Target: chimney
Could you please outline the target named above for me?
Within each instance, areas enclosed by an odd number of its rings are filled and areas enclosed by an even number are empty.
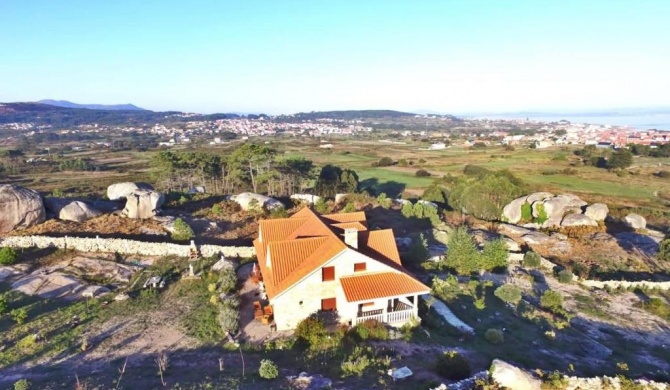
[[[348,228],[344,229],[344,243],[353,248],[358,249],[358,230],[354,228]]]

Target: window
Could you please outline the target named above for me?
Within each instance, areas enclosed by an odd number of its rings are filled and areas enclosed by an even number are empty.
[[[322,311],[332,311],[337,310],[336,299],[337,298],[329,298],[325,299],[322,299],[321,308]]]
[[[366,263],[364,262],[362,263],[355,263],[354,266],[354,272],[358,272],[365,271],[366,269]]]
[[[323,267],[322,270],[322,281],[331,281],[335,280],[335,271],[334,267]]]

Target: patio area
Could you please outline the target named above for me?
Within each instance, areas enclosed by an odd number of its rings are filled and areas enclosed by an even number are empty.
[[[240,337],[241,341],[255,343],[259,343],[291,335],[293,331],[287,331],[277,332],[274,327],[272,316],[273,312],[261,290],[262,279],[259,277],[260,273],[254,273],[254,263],[250,263],[242,266],[237,270],[238,279],[243,282],[242,286],[239,292],[240,300]]]

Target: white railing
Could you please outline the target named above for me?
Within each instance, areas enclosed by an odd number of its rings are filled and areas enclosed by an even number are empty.
[[[359,324],[368,320],[375,320],[379,322],[391,324],[395,323],[408,321],[414,313],[414,309],[406,309],[408,310],[403,310],[371,315],[364,315],[356,317],[355,321],[355,325]]]

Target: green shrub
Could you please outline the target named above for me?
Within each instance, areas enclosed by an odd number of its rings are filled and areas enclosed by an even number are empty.
[[[320,214],[325,214],[329,212],[329,209],[327,201],[323,197],[318,199],[314,206],[315,211]]]
[[[232,291],[236,289],[237,285],[237,276],[233,268],[225,268],[220,271],[218,282],[219,287],[222,292],[227,293]]]
[[[287,210],[283,207],[276,207],[278,208],[274,208],[270,211],[269,218],[274,219],[286,218],[289,216]]]
[[[540,306],[553,312],[559,311],[563,309],[563,296],[559,292],[552,290],[548,290],[543,293],[540,299]]]
[[[642,307],[647,311],[653,314],[670,321],[670,306],[662,298],[658,297],[651,297],[647,302],[643,303]]]
[[[352,376],[350,375],[362,376],[366,369],[371,366],[373,362],[368,355],[368,350],[360,346],[356,346],[350,355],[345,359],[341,365],[341,368],[343,376]]]
[[[223,213],[223,209],[220,204],[214,204],[211,209],[212,214],[216,215],[220,215]]]
[[[520,289],[516,286],[512,284],[506,284],[499,287],[494,291],[494,295],[503,301],[511,304],[516,305],[521,301],[522,297]]]
[[[439,355],[436,367],[437,373],[448,379],[456,381],[464,379],[470,376],[471,370],[469,361],[456,350],[451,350]]]
[[[658,260],[666,262],[670,262],[670,238],[667,238],[660,242],[658,256]]]
[[[18,257],[18,253],[12,248],[8,247],[4,247],[0,249],[0,265],[11,265],[13,264],[17,261]]]
[[[355,212],[356,210],[356,208],[354,204],[352,203],[347,203],[341,212],[344,213],[348,213]]]
[[[532,220],[538,224],[542,224],[548,220],[548,216],[544,206],[544,204],[538,204],[537,207],[537,212],[538,216],[537,217]]]
[[[31,383],[26,379],[21,379],[14,383],[14,390],[29,390],[31,386]]]
[[[19,309],[15,309],[10,312],[10,314],[15,322],[20,325],[21,324],[23,324],[28,315],[27,311],[24,307]]]
[[[428,171],[424,169],[420,169],[415,172],[415,176],[420,177],[430,177],[431,175],[432,174]]]
[[[377,202],[381,207],[386,209],[390,208],[390,207],[392,203],[392,199],[388,198],[386,194],[385,193],[381,193],[377,198]]]
[[[574,276],[572,272],[569,270],[565,269],[558,272],[558,280],[560,283],[567,284],[572,283]]]
[[[312,349],[319,349],[320,345],[328,335],[324,322],[314,316],[311,316],[301,321],[296,328],[294,334],[296,338],[304,342]]]
[[[485,242],[482,252],[480,254],[479,268],[484,270],[496,272],[503,272],[507,267],[509,254],[507,244],[501,239],[500,239]]]
[[[236,298],[228,298],[223,301],[219,306],[219,311],[217,317],[220,326],[224,334],[235,334],[239,328],[240,315],[238,307],[239,307],[239,300]]]
[[[361,340],[373,339],[374,340],[387,340],[389,336],[389,332],[385,325],[378,321],[373,319],[369,319],[355,326],[353,330],[356,336]]]
[[[521,209],[521,221],[525,222],[529,222],[533,219],[532,212],[532,207],[530,203],[526,202],[522,204]]]
[[[4,295],[0,295],[0,316],[6,312],[8,306],[7,299]]]
[[[413,206],[411,202],[407,202],[405,203],[404,203],[402,208],[401,211],[402,215],[406,218],[410,218],[414,216],[414,211]]]
[[[541,257],[536,253],[532,251],[530,251],[525,253],[523,259],[522,263],[524,267],[531,268],[535,268],[540,267],[541,263]]]
[[[180,218],[177,218],[174,223],[174,230],[171,236],[173,240],[180,241],[184,241],[193,238],[195,234],[191,227],[187,224]]]
[[[269,380],[277,378],[279,374],[278,368],[276,364],[272,361],[268,359],[264,359],[260,361],[259,373],[260,377],[264,379],[269,379]]]
[[[502,331],[498,329],[488,329],[485,333],[485,339],[492,344],[496,345],[501,344],[504,342],[504,336]]]

